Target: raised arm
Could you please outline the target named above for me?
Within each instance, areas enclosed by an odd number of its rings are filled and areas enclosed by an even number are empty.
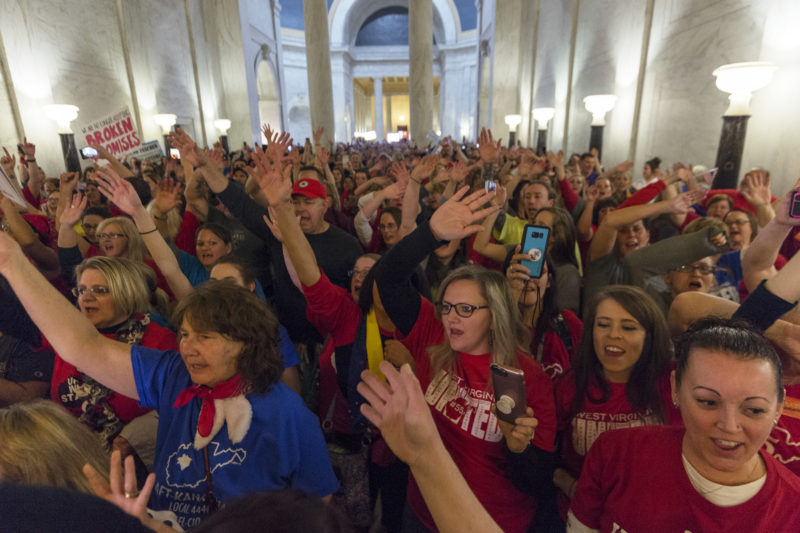
[[[637,205],[622,209],[617,209],[608,213],[595,234],[588,252],[587,259],[591,261],[606,255],[612,251],[618,230],[624,225],[631,224],[639,220],[656,216],[665,213],[674,213],[687,212],[693,204],[702,199],[706,193],[700,191],[692,191],[678,196],[671,200],[659,202],[653,204]]]
[[[769,173],[762,169],[756,169],[748,172],[745,176],[741,189],[741,195],[755,207],[759,226],[763,227],[776,215],[771,205],[772,194],[771,193]]]
[[[497,206],[483,208],[483,205],[495,195],[481,190],[466,196],[469,187],[463,187],[455,195],[436,210],[429,221],[420,225],[416,230],[396,244],[375,267],[376,271],[376,284],[386,313],[398,329],[406,336],[411,332],[419,314],[420,304],[420,296],[410,283],[410,279],[419,262],[437,248],[442,240],[462,239],[483,229],[477,222],[498,210]]]
[[[410,467],[411,471],[439,531],[498,533],[502,531],[474,495],[446,449],[438,433],[419,383],[409,365],[403,365],[399,372],[388,362],[384,361],[380,365],[381,371],[388,380],[388,386],[367,370],[362,373],[362,381],[358,386],[358,391],[368,402],[361,406],[361,413],[380,429],[383,437],[394,453]]]
[[[775,204],[775,216],[764,227],[759,229],[757,235],[749,246],[741,251],[741,261],[744,281],[749,291],[753,291],[763,279],[771,278],[776,272],[773,266],[777,258],[782,243],[794,226],[800,225],[800,219],[789,217],[791,194],[800,188],[800,180],[798,180],[790,191]]]
[[[141,203],[140,199],[132,185],[128,181],[123,179],[110,168],[105,171],[97,170],[98,187],[101,192],[123,211],[131,216],[150,254],[167,281],[176,299],[179,299],[193,290],[191,284],[181,270],[175,255],[156,227],[155,223]]]
[[[0,193],[0,207],[4,213],[9,233],[20,245],[25,253],[44,276],[50,280],[57,278],[60,273],[60,267],[57,255],[54,250],[41,242],[29,224],[21,215],[12,201]]]
[[[283,154],[287,146],[291,145],[292,139],[287,135],[275,138],[269,142],[266,154],[258,151],[254,152],[256,167],[252,175],[259,185],[270,205],[270,212],[272,223],[276,224],[283,241],[283,249],[288,256],[300,282],[307,287],[315,285],[322,275],[312,248],[301,228],[295,214],[291,199],[292,182],[291,177],[292,165],[282,166]]]
[[[104,385],[126,396],[136,399],[138,395],[134,380],[129,345],[106,338],[36,270],[32,268],[16,242],[4,232],[0,232],[0,272],[8,281],[28,314],[61,357]]]
[[[483,231],[477,233],[473,243],[473,250],[488,258],[500,262],[504,262],[506,255],[506,250],[505,246],[495,243],[490,243],[491,232],[500,211],[500,210],[486,217],[482,223]],[[506,189],[502,186],[498,185],[496,191],[496,196],[491,202],[501,208],[505,204],[507,193]]]

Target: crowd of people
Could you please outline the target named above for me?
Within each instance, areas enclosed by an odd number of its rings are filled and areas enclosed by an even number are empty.
[[[52,178],[36,163],[36,146],[26,139],[0,160],[20,203],[0,195],[4,231],[0,233],[0,493],[7,520],[30,521],[39,529],[96,514],[126,530],[231,531],[281,523],[290,531],[573,531],[795,531],[800,522],[800,401],[800,253],[800,218],[791,215],[797,187],[776,199],[768,170],[749,170],[737,189],[710,190],[702,171],[677,161],[668,169],[654,156],[635,177],[631,161],[604,166],[597,151],[568,155],[503,145],[484,129],[474,144],[446,138],[430,148],[362,141],[323,146],[320,128],[303,145],[265,125],[263,147],[201,147],[180,127],[168,139],[180,158],[118,160],[99,145],[93,165]],[[508,422],[491,374],[499,367],[524,375],[522,415]],[[549,233],[538,276],[528,268],[538,257],[522,246],[529,225]],[[42,498],[52,509],[79,506],[86,513],[41,513]]]

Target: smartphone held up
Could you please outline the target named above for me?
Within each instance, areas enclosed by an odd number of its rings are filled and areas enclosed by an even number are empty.
[[[524,372],[518,369],[504,366],[493,363],[491,367],[491,372],[497,418],[506,422],[514,424],[517,418],[525,416],[527,404]]]

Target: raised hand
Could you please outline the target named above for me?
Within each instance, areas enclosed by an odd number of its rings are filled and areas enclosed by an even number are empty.
[[[213,146],[212,150],[208,150],[207,155],[208,161],[221,171],[224,170],[224,163],[223,161],[224,151],[220,142],[218,140]]]
[[[7,265],[10,265],[15,257],[22,257],[24,262],[28,262],[24,258],[20,245],[10,234],[5,231],[0,231],[0,271],[4,271]]]
[[[104,170],[98,170],[96,174],[98,188],[100,192],[115,204],[122,211],[131,216],[139,210],[143,208],[141,201],[132,184],[121,178],[113,169],[107,168]],[[64,215],[61,216],[63,221]]]
[[[496,159],[502,143],[502,139],[498,139],[495,143],[490,129],[482,128],[478,138],[479,147],[478,148],[481,160],[485,164],[491,163]]]
[[[770,178],[767,172],[763,169],[756,169],[748,172],[745,176],[744,182],[741,188],[742,195],[755,207],[770,205],[772,196],[770,186]]]
[[[548,150],[546,153],[546,159],[551,168],[555,170],[557,174],[558,179],[562,179],[565,177],[564,166],[564,154],[563,150],[559,150],[557,154],[553,152]]]
[[[591,202],[593,203],[597,201],[599,196],[599,190],[596,185],[592,185],[586,188],[586,194],[587,202]]]
[[[323,134],[324,134],[324,128],[325,127],[321,126],[320,127],[313,131],[312,136],[313,136],[314,144],[317,145],[319,144]]]
[[[95,495],[117,506],[126,513],[144,521],[148,520],[146,507],[155,482],[155,474],[149,474],[140,493],[137,489],[137,485],[134,460],[132,456],[126,457],[124,463],[124,476],[121,455],[119,451],[113,451],[111,457],[108,483],[90,464],[84,465],[83,472],[90,484]]]
[[[78,192],[67,202],[60,219],[61,224],[71,226],[75,224],[80,220],[87,203],[87,199],[82,192]]]
[[[155,198],[155,207],[158,212],[165,214],[181,204],[181,190],[179,185],[173,180],[169,178],[165,178],[160,181],[158,185],[158,191]]]
[[[410,178],[410,175],[407,168],[403,162],[398,161],[393,163],[391,167],[388,172],[397,182],[402,182],[407,184]]]
[[[36,148],[34,144],[28,142],[25,136],[21,145],[21,148],[25,156],[26,160],[35,158],[35,154]]]
[[[273,235],[279,242],[284,243],[282,234],[278,225],[275,221],[277,217],[277,215],[273,207],[271,205],[268,209],[269,215],[264,215],[263,219],[268,228]]]
[[[634,165],[633,161],[627,160],[629,161],[624,161],[615,166],[612,170],[612,171],[616,171],[627,172],[631,170]]]
[[[197,146],[190,136],[180,127],[176,127],[174,132],[170,133],[170,144],[179,150],[181,159],[195,167],[207,165],[209,161],[207,157]]]
[[[791,190],[788,191],[776,204],[774,209],[775,211],[775,218],[776,222],[787,225],[796,226],[800,225],[800,218],[794,218],[789,215],[792,197],[794,193],[800,190],[800,179],[798,179]]]
[[[75,188],[77,184],[79,176],[78,172],[63,172],[59,177],[59,190],[62,195],[71,194]]]
[[[292,165],[286,165],[282,170],[281,165],[284,151],[281,145],[277,142],[269,144],[267,154],[259,150],[252,152],[256,167],[251,175],[259,185],[270,205],[275,206],[291,201],[291,191],[292,187],[291,176]],[[291,138],[287,142],[291,145]]]
[[[411,178],[419,182],[425,179],[431,175],[439,161],[438,155],[434,154],[428,154],[412,169]]]
[[[398,372],[388,361],[382,361],[379,368],[388,381],[388,385],[368,370],[361,373],[361,380],[356,389],[368,402],[361,406],[361,413],[381,430],[381,434],[397,457],[411,466],[415,465],[421,456],[436,443],[439,437],[428,406],[424,398],[419,382],[409,366],[404,364]]]
[[[677,214],[685,214],[691,210],[691,206],[703,200],[707,193],[703,190],[695,190],[683,193],[669,200],[669,205],[670,213]]]
[[[499,206],[482,207],[495,196],[494,192],[488,193],[483,190],[477,191],[465,197],[470,187],[464,186],[435,211],[430,220],[430,227],[435,236],[441,240],[449,240],[466,237],[483,229],[478,222],[482,219],[498,210]]]
[[[3,147],[4,155],[0,159],[0,164],[7,175],[12,176],[14,175],[14,170],[16,162],[16,157],[10,153],[5,147]]]
[[[329,162],[329,153],[327,149],[321,146],[317,152],[317,157],[319,161],[323,166],[327,166]]]
[[[453,164],[449,170],[449,179],[457,185],[463,183],[465,178],[469,172],[466,163],[463,161],[458,161]]]

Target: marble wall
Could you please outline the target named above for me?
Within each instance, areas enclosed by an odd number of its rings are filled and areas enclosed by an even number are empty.
[[[800,64],[797,59],[800,48],[800,3],[795,0],[595,0],[530,0],[529,5],[539,4],[535,18],[537,36],[533,66],[533,107],[554,106],[557,112],[548,132],[548,147],[581,153],[588,149],[591,117],[582,104],[585,95],[613,92],[618,98],[616,108],[605,117],[604,162],[609,166],[630,158],[635,160],[635,179],[646,160],[656,155],[662,158],[667,166],[678,160],[713,167],[728,94],[717,90],[711,72],[720,65],[743,61],[771,61],[779,67],[771,84],[754,95],[743,157],[742,169],[762,166],[771,170],[776,194],[788,190],[800,172],[800,134],[795,124],[800,102],[795,96],[800,80]],[[519,65],[526,60],[528,24],[521,30],[500,20],[512,3],[480,0],[482,39],[488,39],[494,48],[492,71],[491,120],[482,111],[480,126],[489,125],[507,135],[501,116],[512,112],[513,88],[504,87],[502,78],[518,77],[520,95],[531,89]],[[573,23],[576,20],[574,58],[570,63],[570,49]],[[652,25],[647,26],[647,4],[652,4]],[[522,112],[525,97],[517,96],[517,112]],[[517,13],[520,20],[529,20],[523,5]],[[638,121],[635,114],[637,98],[641,101]],[[498,53],[498,47],[513,48],[509,53]],[[491,12],[499,14],[496,21],[491,20]],[[642,63],[643,46],[648,46]],[[640,68],[643,84],[639,90]]]
[[[135,2],[96,0],[89,5],[78,0],[50,1],[27,1],[1,0],[0,37],[2,41],[3,83],[0,87],[0,142],[10,148],[22,134],[38,145],[37,156],[48,175],[58,175],[64,168],[55,124],[43,114],[43,106],[53,103],[69,103],[80,107],[79,117],[73,123],[73,128],[128,106],[144,141],[161,139],[161,131],[152,119],[156,113],[175,113],[180,124],[201,143],[213,143],[219,135],[212,123],[216,118],[230,118],[233,124],[229,134],[231,147],[259,138],[258,102],[256,73],[259,62],[265,59],[279,65],[279,49],[274,23],[274,0],[140,0]],[[15,123],[13,109],[18,111],[20,126]],[[130,65],[130,77],[126,68],[126,58]],[[86,144],[76,139],[78,146]]]

